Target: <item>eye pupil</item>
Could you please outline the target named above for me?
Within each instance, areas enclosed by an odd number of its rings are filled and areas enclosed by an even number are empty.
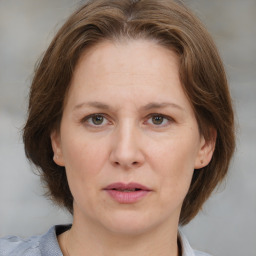
[[[158,124],[162,124],[163,120],[163,117],[159,116],[154,116],[152,119],[153,124],[160,125]]]
[[[103,122],[103,116],[97,115],[95,116],[93,116],[92,119],[93,124],[98,125],[102,124]]]

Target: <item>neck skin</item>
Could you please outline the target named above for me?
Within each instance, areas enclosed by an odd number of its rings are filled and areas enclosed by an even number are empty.
[[[149,256],[153,255],[164,256],[179,256],[177,240],[178,222],[174,223],[165,223],[144,233],[136,234],[124,234],[114,233],[99,226],[91,221],[85,220],[76,214],[74,214],[74,219],[72,227],[70,230],[65,232],[58,237],[59,244],[64,256],[96,255],[99,256],[126,256],[130,255],[137,256]]]

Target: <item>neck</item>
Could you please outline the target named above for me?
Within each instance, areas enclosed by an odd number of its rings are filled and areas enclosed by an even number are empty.
[[[161,227],[156,228],[143,233],[131,234],[123,234],[111,232],[95,225],[91,222],[87,222],[82,224],[80,220],[78,222],[75,218],[71,229],[63,234],[59,239],[61,247],[65,256],[95,255],[100,256],[126,256],[130,255],[137,256],[148,256],[152,255],[165,256],[178,256],[177,233],[178,226],[174,227],[165,224]]]

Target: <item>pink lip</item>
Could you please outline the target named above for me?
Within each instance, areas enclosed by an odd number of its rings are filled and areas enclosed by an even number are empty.
[[[147,187],[137,183],[131,183],[127,184],[121,183],[115,183],[108,185],[104,190],[116,201],[122,204],[129,204],[134,203],[140,200],[153,190],[147,188]],[[126,191],[128,190],[136,190],[134,191]]]

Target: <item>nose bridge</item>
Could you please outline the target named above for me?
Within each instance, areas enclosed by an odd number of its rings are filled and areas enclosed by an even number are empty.
[[[127,120],[127,121],[120,125],[120,127],[118,131],[118,142],[119,150],[123,151],[128,153],[128,152],[132,153],[135,149],[136,151],[137,138],[136,134],[137,132],[135,126],[132,122],[132,121]]]
[[[128,168],[134,167],[135,166],[139,166],[143,163],[144,159],[141,149],[139,128],[132,119],[128,119],[119,124],[119,125],[116,129],[113,140],[113,145],[111,155],[111,159],[114,164]]]

